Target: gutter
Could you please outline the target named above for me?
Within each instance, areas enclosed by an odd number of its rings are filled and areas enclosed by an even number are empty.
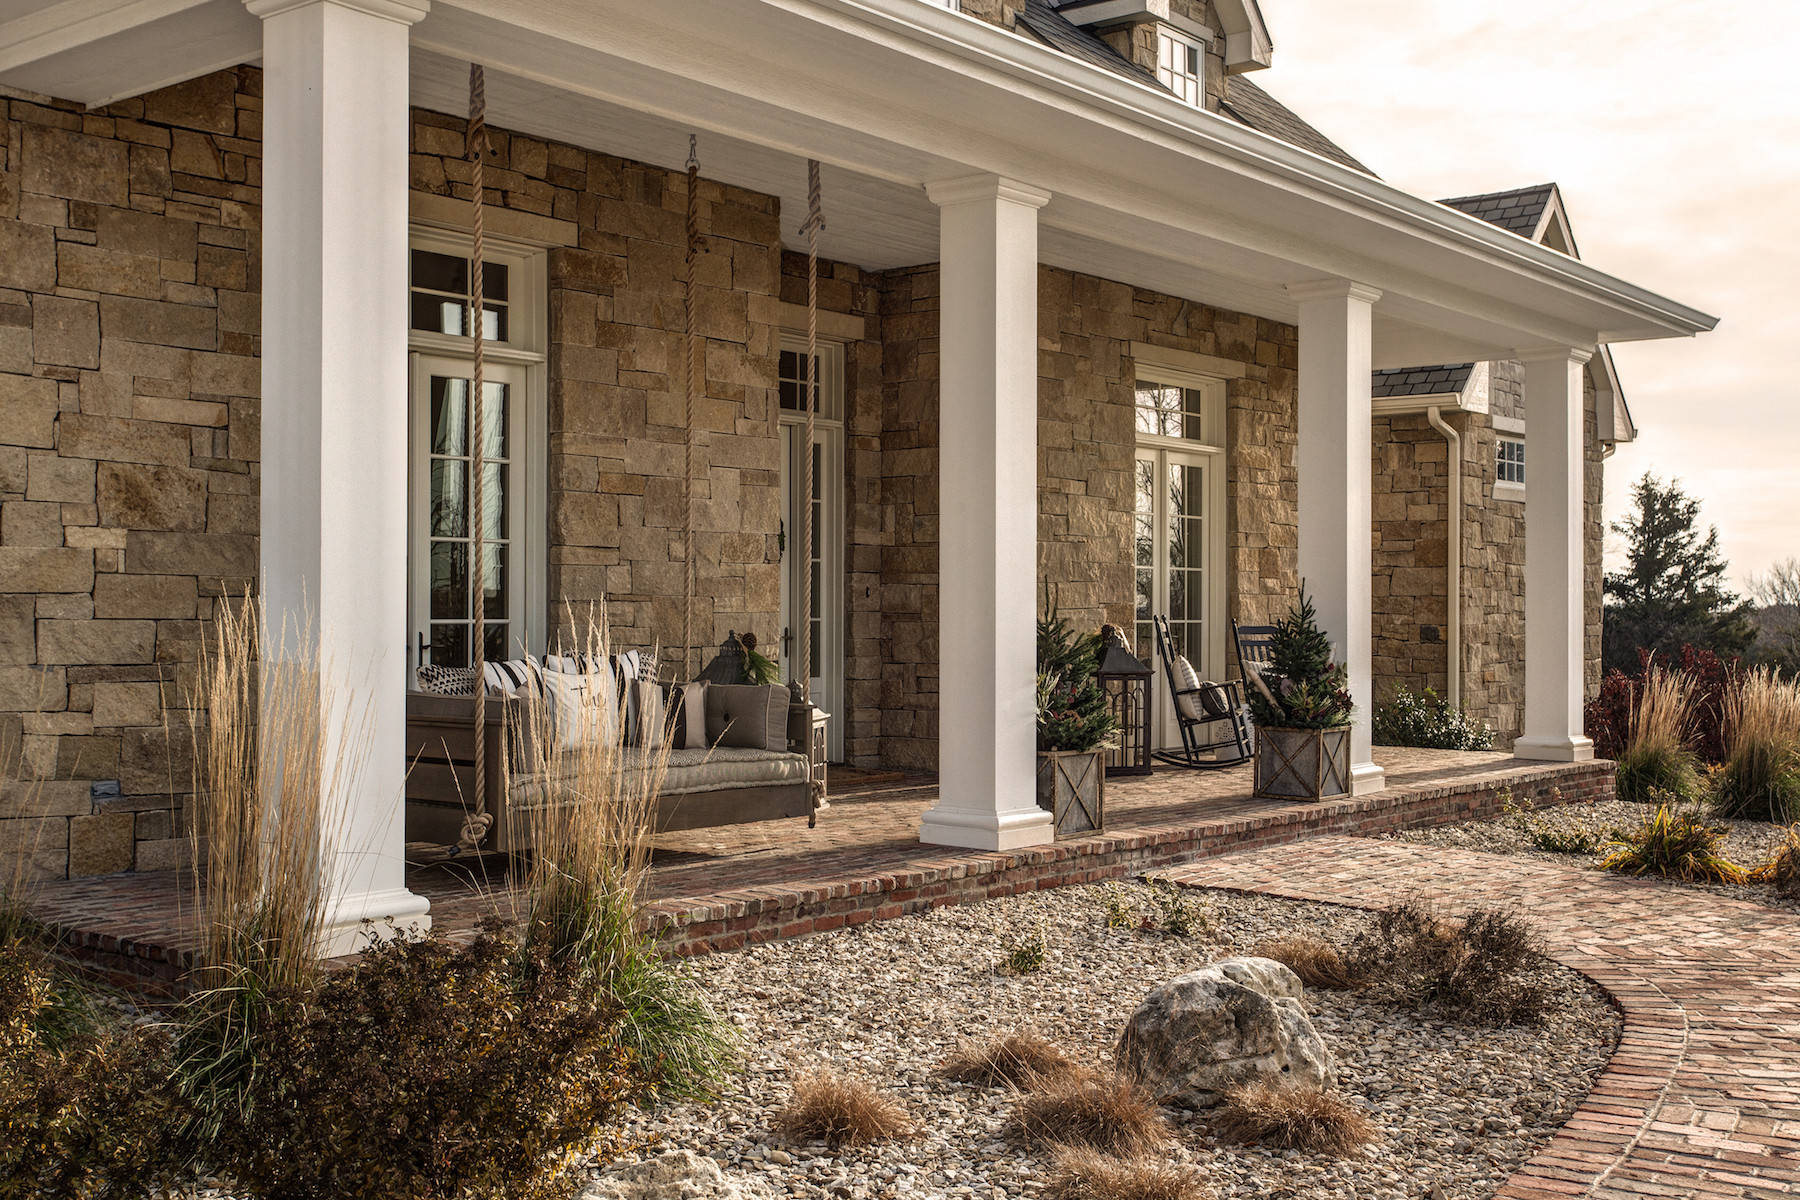
[[[1429,423],[1445,438],[1448,450],[1447,559],[1447,693],[1451,704],[1459,710],[1463,707],[1461,684],[1461,568],[1462,564],[1461,545],[1463,488],[1462,483],[1462,449],[1460,433],[1442,417],[1440,405],[1432,404],[1425,410]]]

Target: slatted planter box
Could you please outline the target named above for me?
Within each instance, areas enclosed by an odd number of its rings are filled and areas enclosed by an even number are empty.
[[[1312,800],[1343,797],[1351,793],[1350,726],[1326,729],[1306,729],[1259,727],[1256,732],[1255,795],[1262,798]]]
[[[1037,798],[1039,806],[1053,814],[1056,837],[1061,838],[1099,831],[1104,829],[1105,749],[1082,752],[1038,751]]]

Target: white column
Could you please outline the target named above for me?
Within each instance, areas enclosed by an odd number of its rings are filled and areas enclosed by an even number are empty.
[[[1037,210],[1049,200],[1048,193],[989,174],[930,185],[927,193],[940,210],[940,623],[939,802],[924,816],[920,837],[926,843],[997,850],[1053,842],[1053,819],[1035,803],[1035,663],[1037,484]]]
[[[427,925],[428,901],[407,891],[404,876],[404,707],[406,559],[409,26],[426,14],[429,0],[247,0],[248,9],[263,20],[264,82],[261,563],[270,622],[312,616],[326,678],[325,754],[362,754],[360,768],[325,800],[324,860],[332,896],[326,954],[353,949],[365,921],[401,928]],[[348,728],[352,747],[335,744]]]
[[[1584,734],[1585,619],[1584,456],[1584,367],[1592,351],[1561,347],[1525,354],[1526,490],[1525,568],[1526,634],[1524,735],[1513,746],[1517,758],[1581,762],[1593,758],[1593,744]]]
[[[1372,306],[1381,294],[1375,289],[1345,280],[1327,280],[1288,287],[1299,304],[1298,410],[1299,570],[1323,626],[1348,672],[1348,686],[1357,706],[1352,733],[1352,787],[1355,795],[1384,788],[1384,772],[1372,759],[1372,405]]]

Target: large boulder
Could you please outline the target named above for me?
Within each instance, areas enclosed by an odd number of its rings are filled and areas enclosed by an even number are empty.
[[[684,1150],[676,1150],[646,1160],[612,1166],[600,1178],[583,1189],[576,1200],[766,1200],[774,1194],[764,1182],[729,1174],[712,1158]]]
[[[1267,958],[1229,958],[1176,978],[1155,988],[1130,1018],[1114,1052],[1118,1068],[1164,1102],[1202,1108],[1216,1104],[1225,1090],[1243,1083],[1266,1082],[1323,1089],[1335,1084],[1335,1060],[1303,1010],[1301,981],[1288,967]]]

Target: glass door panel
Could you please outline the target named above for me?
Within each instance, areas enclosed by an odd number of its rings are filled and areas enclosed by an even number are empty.
[[[1186,657],[1203,678],[1215,678],[1218,667],[1210,650],[1214,632],[1212,625],[1213,566],[1216,557],[1210,507],[1216,482],[1217,455],[1141,446],[1135,461],[1134,567],[1136,599],[1136,638],[1138,655],[1156,668],[1159,695],[1155,743],[1160,747],[1179,743],[1167,681],[1157,656],[1152,620],[1160,616],[1168,621],[1172,652]]]

